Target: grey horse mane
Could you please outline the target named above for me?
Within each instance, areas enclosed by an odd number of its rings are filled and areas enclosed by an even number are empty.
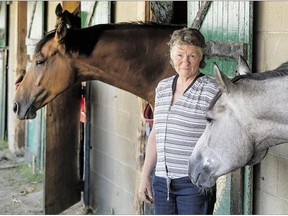
[[[274,70],[266,71],[262,73],[250,73],[245,75],[241,75],[234,77],[231,81],[234,83],[242,79],[260,80],[265,80],[271,78],[287,76],[288,74],[288,62],[282,63],[279,67]]]
[[[274,70],[267,71],[262,73],[249,73],[244,75],[240,75],[235,77],[231,80],[234,84],[235,83],[240,80],[248,79],[253,80],[265,80],[271,78],[287,76],[288,74],[288,62],[282,63],[279,67]],[[222,94],[222,93],[223,92],[219,91],[211,102],[209,106],[208,110],[211,110],[214,106],[216,102]]]

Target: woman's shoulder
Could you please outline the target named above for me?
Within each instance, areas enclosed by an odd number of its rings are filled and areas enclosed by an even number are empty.
[[[168,77],[161,80],[160,81],[158,84],[157,88],[161,88],[165,87],[164,88],[168,86],[171,86],[176,75],[175,75]]]
[[[204,75],[200,77],[199,80],[202,84],[206,85],[217,86],[217,84],[214,78],[210,76],[206,75]]]
[[[215,95],[219,90],[218,85],[213,77],[206,75],[205,75],[201,77],[200,78],[199,80],[202,86],[203,86],[203,90],[205,91],[214,92]]]
[[[172,89],[173,81],[176,75],[175,75],[168,77],[161,80],[158,84],[156,88],[156,97],[163,97],[165,95],[169,95],[170,91],[172,91]]]

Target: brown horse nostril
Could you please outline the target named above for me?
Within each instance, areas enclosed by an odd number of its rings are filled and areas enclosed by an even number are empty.
[[[15,103],[13,105],[13,112],[16,113],[17,113],[18,109],[18,105],[19,104]]]

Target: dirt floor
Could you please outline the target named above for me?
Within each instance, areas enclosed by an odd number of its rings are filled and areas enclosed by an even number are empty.
[[[35,215],[43,214],[43,175],[38,173],[33,173],[33,169],[28,164],[24,162],[24,156],[16,156],[6,149],[3,150],[0,150],[0,215],[12,215],[16,214]],[[81,215],[85,214],[85,209],[82,201],[81,201],[65,211],[60,214],[67,215]]]

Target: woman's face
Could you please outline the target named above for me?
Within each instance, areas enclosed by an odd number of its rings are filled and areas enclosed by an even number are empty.
[[[199,72],[199,65],[203,57],[202,51],[199,47],[192,45],[177,45],[177,44],[172,47],[170,56],[173,63],[175,69],[179,76],[183,76],[187,77],[198,74]]]

